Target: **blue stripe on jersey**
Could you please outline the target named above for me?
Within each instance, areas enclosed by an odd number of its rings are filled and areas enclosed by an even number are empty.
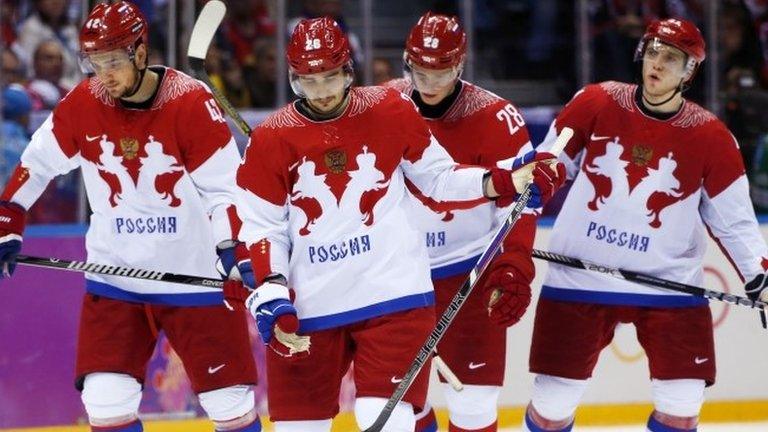
[[[539,216],[537,220],[537,227],[542,228],[552,228],[554,224],[555,220],[555,216]]]
[[[330,315],[304,319],[300,319],[300,326],[299,333],[304,333],[338,327],[376,317],[407,310],[423,307],[432,306],[435,302],[434,291],[425,292],[425,293],[410,295],[370,305],[360,308]]]
[[[200,293],[188,293],[172,294],[168,293],[156,294],[137,293],[121,289],[108,284],[91,280],[86,280],[86,290],[88,293],[118,300],[141,303],[159,304],[170,306],[212,306],[223,305],[223,291]]]
[[[431,269],[431,279],[434,280],[443,279],[462,274],[468,274],[478,261],[480,254],[462,261],[436,268]]]
[[[551,300],[571,302],[611,305],[658,307],[691,307],[707,305],[709,301],[705,298],[691,295],[660,295],[644,294],[622,293],[613,292],[558,288],[544,285],[542,289],[540,297]]]
[[[29,225],[24,233],[24,237],[29,238],[64,237],[84,237],[87,231],[88,226],[84,224],[42,224],[38,225]]]

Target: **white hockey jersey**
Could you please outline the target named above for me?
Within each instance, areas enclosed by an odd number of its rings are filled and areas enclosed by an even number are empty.
[[[286,275],[295,293],[301,328],[303,332],[335,327],[395,312],[434,304],[428,258],[422,234],[409,222],[406,177],[426,195],[438,200],[482,200],[482,180],[485,170],[478,168],[458,167],[432,136],[410,100],[394,90],[381,87],[360,87],[351,89],[349,105],[340,117],[325,121],[313,121],[304,117],[292,103],[271,116],[254,131],[236,179],[242,187],[237,211],[244,221],[240,236],[249,246],[256,276],[260,281],[272,271]]]
[[[575,130],[574,136],[561,156],[574,183],[555,223],[549,247],[551,251],[614,267],[623,268],[693,285],[701,285],[703,279],[702,260],[705,252],[707,231],[716,240],[743,278],[749,280],[768,269],[766,244],[760,233],[749,197],[744,165],[735,138],[716,116],[687,100],[678,113],[664,121],[643,114],[635,99],[637,86],[614,82],[605,82],[598,85],[591,85],[576,94],[554,121],[541,149],[549,148],[560,130],[567,125]],[[706,299],[649,287],[586,271],[551,264],[542,292],[542,297],[569,301],[644,306],[677,307],[704,304]]]
[[[221,241],[234,238],[233,225],[236,218],[234,207],[235,170],[240,159],[238,150],[219,108],[204,84],[176,70],[163,68],[157,69],[163,76],[154,99],[146,109],[128,109],[110,97],[97,77],[85,80],[65,97],[33,136],[10,183],[6,187],[2,197],[29,209],[53,177],[81,168],[92,213],[86,239],[87,259],[94,263],[220,278],[215,268],[215,245]],[[193,286],[104,275],[86,274],[86,288],[88,292],[122,300],[176,305],[220,305],[223,298],[220,290]]]

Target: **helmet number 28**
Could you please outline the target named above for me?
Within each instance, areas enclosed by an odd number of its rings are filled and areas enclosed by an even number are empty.
[[[315,50],[321,48],[321,44],[319,39],[317,38],[307,38],[305,42],[305,51],[310,51]]]
[[[426,36],[428,37],[424,37],[423,46],[426,48],[430,48],[435,49],[439,47],[439,38],[432,36]]]
[[[517,109],[511,104],[507,104],[507,105],[496,113],[496,116],[498,120],[506,122],[509,130],[510,135],[514,135],[521,127],[524,127],[525,123],[523,117]]]

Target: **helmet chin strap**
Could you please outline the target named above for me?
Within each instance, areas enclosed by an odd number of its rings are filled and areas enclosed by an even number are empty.
[[[139,90],[143,81],[147,67],[146,66],[142,69],[138,69],[135,58],[134,57],[133,62],[135,69],[138,73],[138,79],[136,79],[133,87],[127,92],[122,95],[121,99],[129,98],[135,95]]]
[[[656,103],[652,102],[647,98],[646,99],[644,88],[642,94],[642,98],[645,103],[650,106],[655,107],[663,105],[667,103],[673,99],[677,94],[682,92],[683,84],[683,79],[681,78],[680,82],[673,93],[666,99],[660,102]]]

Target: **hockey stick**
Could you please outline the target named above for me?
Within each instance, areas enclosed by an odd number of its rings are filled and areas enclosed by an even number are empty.
[[[449,367],[442,359],[438,354],[437,351],[434,351],[432,361],[435,364],[436,368],[446,381],[454,390],[458,392],[462,391],[464,387],[463,384]]]
[[[234,122],[237,127],[246,137],[250,137],[252,131],[250,127],[226,98],[212,83],[205,69],[205,60],[208,50],[216,31],[220,25],[226,12],[226,6],[221,0],[210,0],[203,7],[192,30],[187,54],[192,74],[195,78],[204,82],[210,89],[214,98]]]
[[[763,311],[768,310],[768,303],[760,301],[754,301],[748,298],[715,290],[711,290],[695,286],[660,278],[629,270],[610,267],[571,257],[550,252],[533,249],[532,257],[578,269],[588,270],[633,282],[658,287],[669,290],[695,295],[736,305],[749,307]]]
[[[28,266],[47,268],[52,268],[70,271],[117,276],[182,284],[199,286],[222,289],[224,282],[219,279],[213,279],[196,276],[183,275],[165,272],[145,270],[125,267],[91,263],[79,261],[71,261],[54,258],[46,258],[23,255],[18,255],[16,259],[17,263]]]
[[[456,315],[464,303],[479,279],[499,251],[503,241],[522,214],[531,196],[530,185],[525,188],[507,217],[494,235],[492,240],[483,252],[468,277],[450,303],[423,345],[406,373],[381,412],[372,425],[363,432],[377,432],[381,431],[397,405],[401,400],[426,362],[430,357],[437,344],[444,335]],[[561,152],[573,134],[573,129],[564,127],[550,151],[556,156]]]

